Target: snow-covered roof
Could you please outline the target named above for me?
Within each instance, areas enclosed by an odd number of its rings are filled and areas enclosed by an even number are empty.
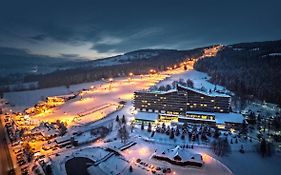
[[[214,97],[230,97],[229,95],[225,94],[223,94],[212,91],[212,93],[205,92],[198,89],[196,89],[185,86],[178,84],[177,86],[187,90],[188,90],[204,95]]]
[[[65,141],[70,141],[71,139],[72,138],[68,135],[64,135],[66,136],[58,137],[56,138],[56,142],[58,143],[67,142]]]
[[[243,123],[244,118],[242,114],[234,113],[215,113],[215,119],[217,124],[232,123]]]
[[[156,120],[158,119],[158,115],[157,113],[143,112],[137,112],[135,115],[135,119],[140,120],[157,121]]]
[[[203,161],[200,154],[196,154],[184,149],[179,146],[174,147],[176,148],[170,149],[161,149],[163,148],[159,147],[154,154],[154,155],[160,157],[165,157],[173,161],[180,161],[173,159],[177,156],[179,156],[181,158],[180,162],[194,162],[203,163]]]
[[[166,94],[170,93],[177,92],[177,89],[173,89],[166,91],[155,90],[147,91],[149,90],[145,90],[135,91],[138,92],[142,92],[156,94]]]

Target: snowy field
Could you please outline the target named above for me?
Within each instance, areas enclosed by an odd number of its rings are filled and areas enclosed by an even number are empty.
[[[91,83],[86,83],[72,86],[68,89],[65,87],[59,87],[29,91],[5,93],[3,97],[15,106],[11,108],[15,111],[21,111],[26,108],[34,105],[47,96],[51,96],[67,94],[80,91],[95,86],[91,90],[83,91],[79,97],[73,99],[43,115],[32,116],[33,120],[44,121],[53,121],[58,119],[68,122],[69,134],[88,131],[92,128],[111,124],[115,119],[116,115],[122,116],[124,113],[129,121],[133,118],[132,111],[132,100],[134,91],[139,90],[146,89],[154,85],[160,86],[170,84],[175,80],[179,80],[180,78],[193,80],[195,88],[205,87],[207,89],[214,89],[215,85],[208,82],[209,78],[207,74],[193,70],[184,71],[182,68],[168,72],[164,72],[156,75],[148,75],[143,77],[137,76],[133,76],[131,80],[127,78],[120,78],[116,79],[112,82],[99,81]],[[139,157],[148,162],[155,165],[165,167],[170,167],[177,174],[193,174],[191,175],[204,174],[214,175],[227,174],[248,175],[277,174],[281,171],[281,167],[279,166],[281,159],[277,154],[269,158],[263,158],[258,154],[252,151],[252,145],[247,143],[243,143],[246,153],[242,154],[238,152],[241,143],[232,146],[232,153],[223,157],[217,157],[208,146],[202,147],[197,147],[192,151],[202,154],[205,159],[206,163],[201,169],[192,167],[182,167],[174,166],[166,162],[157,161],[150,157],[157,147],[169,147],[179,145],[181,141],[169,140],[166,135],[156,135],[154,142],[148,142],[142,139],[150,135],[136,128],[137,132],[133,133],[131,139],[137,142],[138,144],[122,152],[123,156],[128,160],[132,160]],[[53,157],[58,168],[55,168],[56,174],[65,174],[63,169],[65,160],[73,156],[86,156],[94,158],[100,158],[102,153],[95,151],[80,153],[74,153],[76,149],[61,152],[59,157]],[[116,142],[96,142],[90,146],[105,146],[112,147],[113,145],[120,146],[120,139]],[[135,174],[152,174],[144,168],[134,163]],[[113,125],[113,132],[105,139],[111,139],[117,136],[117,126]],[[115,111],[119,106],[119,101],[127,101],[126,105],[122,109]],[[85,134],[80,138],[83,142],[92,136]],[[224,87],[216,86],[218,90],[224,90]],[[109,162],[118,160],[118,158],[111,158]],[[100,166],[106,168],[108,164],[104,164]],[[81,117],[79,114],[88,114]],[[114,167],[109,167],[113,172]],[[143,138],[138,138],[139,134]],[[129,165],[125,163],[124,167]]]
[[[204,73],[191,69],[185,72],[183,68],[178,68],[178,69],[166,71],[159,74],[140,76],[134,76],[129,79],[125,77],[115,79],[111,82],[107,81],[99,81],[91,83],[86,83],[72,86],[68,89],[65,87],[59,87],[29,91],[15,92],[5,93],[3,97],[13,105],[12,110],[21,112],[24,109],[34,105],[44,98],[51,96],[75,93],[79,93],[79,96],[71,100],[60,106],[51,109],[46,112],[32,116],[32,123],[39,123],[42,121],[48,121],[50,122],[58,120],[65,122],[70,126],[77,126],[100,120],[117,110],[120,106],[119,101],[131,101],[133,98],[133,92],[139,90],[147,89],[152,86],[155,85],[171,84],[172,82],[181,78],[186,80],[189,79],[193,80],[196,88],[204,87],[207,89],[212,89],[216,87],[207,81],[209,77]],[[223,89],[223,87],[217,86],[217,89]]]

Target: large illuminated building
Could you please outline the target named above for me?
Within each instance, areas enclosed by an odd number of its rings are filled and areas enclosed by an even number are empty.
[[[230,113],[230,106],[231,98],[229,95],[213,92],[211,93],[180,85],[177,85],[176,88],[168,91],[138,91],[134,93],[134,107],[139,113],[146,112],[158,114],[158,117],[143,117],[146,115],[138,115],[142,122],[143,121],[149,122],[156,121],[154,118],[157,118],[157,121],[166,122],[170,122],[172,121],[185,123],[184,122],[202,123],[213,124],[215,125],[219,123],[235,123],[239,117],[239,123],[241,123],[241,116],[235,115],[232,113]]]
[[[231,99],[229,95],[216,93],[209,93],[180,85],[177,85],[176,89],[168,91],[139,91],[135,92],[134,105],[136,109],[141,111],[156,112],[172,114],[183,114],[189,111],[215,112],[229,113],[230,109],[230,101]]]

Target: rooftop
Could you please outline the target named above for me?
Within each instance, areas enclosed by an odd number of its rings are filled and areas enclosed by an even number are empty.
[[[156,113],[142,112],[137,112],[139,113],[135,114],[135,119],[141,120],[156,121],[158,118],[158,114]]]
[[[184,149],[179,146],[174,147],[176,148],[170,149],[164,149],[158,148],[154,154],[155,156],[164,157],[165,157],[171,160],[176,161],[185,162],[189,161],[190,162],[194,162],[203,163],[202,159],[200,154],[196,154]],[[181,158],[177,160],[174,158],[178,157]]]
[[[197,89],[188,87],[178,84],[177,86],[187,90],[189,90],[203,95],[213,97],[225,97],[229,98],[230,96],[226,94],[216,92],[212,91],[211,93],[207,92]],[[156,94],[166,94],[175,92],[179,91],[176,89],[172,89],[167,91],[151,90],[141,90],[136,92],[142,92]]]
[[[225,94],[219,93],[212,91],[212,93],[210,93],[197,89],[185,86],[178,84],[177,86],[182,88],[188,90],[198,93],[202,94],[203,95],[215,97],[230,97],[229,95]]]

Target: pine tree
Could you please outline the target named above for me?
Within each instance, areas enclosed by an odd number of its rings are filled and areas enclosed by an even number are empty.
[[[151,132],[151,123],[149,121],[147,131],[150,132]]]
[[[125,124],[126,123],[126,119],[124,114],[122,117],[122,123]]]
[[[174,130],[171,130],[170,135],[170,139],[174,139]]]
[[[260,151],[262,155],[262,157],[264,157],[266,153],[266,142],[264,138],[262,138],[262,140],[260,144]]]
[[[144,130],[144,122],[142,120],[141,129],[142,130]]]
[[[185,135],[183,133],[181,136],[182,141],[183,140],[185,139]]]

